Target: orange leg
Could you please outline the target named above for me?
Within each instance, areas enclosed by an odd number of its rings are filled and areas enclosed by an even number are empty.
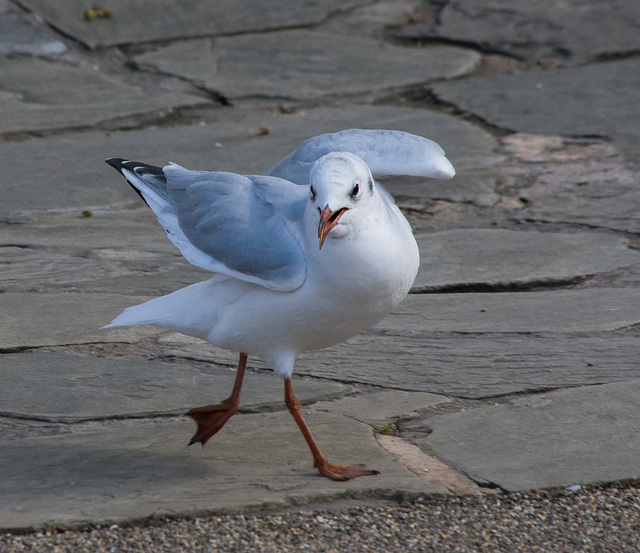
[[[311,451],[314,461],[314,467],[318,469],[321,475],[337,481],[345,481],[360,476],[375,475],[380,473],[378,471],[366,469],[364,465],[360,464],[352,465],[340,465],[330,464],[321,452],[315,440],[312,435],[308,426],[302,415],[299,402],[293,394],[291,379],[287,378],[285,381],[285,402],[289,410],[299,427]]]
[[[248,356],[244,353],[240,353],[238,369],[233,389],[231,395],[219,404],[193,408],[185,414],[195,420],[197,424],[197,431],[190,441],[189,445],[199,442],[203,445],[225,425],[225,424],[238,410],[240,394]]]

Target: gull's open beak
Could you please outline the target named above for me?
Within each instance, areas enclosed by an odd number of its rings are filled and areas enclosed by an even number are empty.
[[[320,219],[318,228],[319,248],[321,249],[328,233],[335,227],[342,216],[349,208],[344,207],[332,212],[327,204],[322,210],[318,209],[320,212]]]

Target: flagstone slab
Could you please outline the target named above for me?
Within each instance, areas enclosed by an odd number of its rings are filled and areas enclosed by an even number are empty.
[[[85,431],[27,439],[2,441],[0,492],[0,528],[11,528],[57,523],[117,521],[148,516],[243,511],[260,507],[288,507],[308,502],[350,497],[370,497],[422,493],[446,493],[445,488],[419,479],[377,444],[371,427],[348,418],[326,413],[310,413],[306,418],[326,456],[336,463],[364,463],[382,473],[377,476],[357,479],[347,482],[334,482],[318,476],[303,438],[288,412],[235,416],[206,447],[187,447],[186,443],[193,430],[192,421],[124,421]]]
[[[637,378],[640,368],[637,336],[603,332],[638,323],[639,292],[623,289],[597,289],[554,292],[473,294],[412,295],[393,313],[372,329],[339,345],[316,352],[303,353],[296,361],[296,374],[403,390],[428,392],[460,397],[477,398],[563,387],[624,381]],[[202,360],[233,366],[236,361],[234,355],[198,340],[172,333],[159,338],[156,352],[160,356]],[[250,367],[266,367],[256,357],[249,357]]]
[[[0,158],[13,160],[5,165],[0,180],[4,195],[0,208],[0,216],[30,210],[77,208],[140,201],[136,194],[103,160],[108,157],[124,157],[160,165],[173,161],[191,169],[231,171],[241,173],[264,173],[310,136],[349,128],[398,129],[432,138],[444,147],[459,173],[497,164],[501,159],[494,151],[498,146],[495,138],[473,125],[442,114],[423,110],[385,106],[359,106],[348,108],[321,108],[290,114],[267,114],[250,110],[221,109],[216,111],[216,121],[203,126],[178,127],[121,133],[85,133],[73,136],[60,136],[14,144],[0,145]],[[434,196],[441,199],[462,194],[467,197],[485,197],[488,193],[485,186],[472,180],[461,182],[418,179],[407,179],[390,183],[389,188],[393,194],[399,183],[403,185],[402,194],[423,197]],[[261,126],[270,130],[269,135],[256,137]],[[81,163],[70,163],[68,157],[70,150]]]
[[[637,337],[604,335],[588,336],[552,336],[493,334],[423,334],[413,333],[387,335],[373,332],[367,332],[342,344],[317,352],[303,354],[297,359],[295,373],[305,375],[408,391],[419,391],[468,398],[480,398],[566,387],[632,380],[640,374]],[[234,356],[221,349],[190,344],[176,344],[159,354],[165,356],[208,361],[233,366]],[[256,357],[249,357],[249,366],[266,367]]]
[[[456,288],[459,292],[474,288],[504,290],[511,288],[553,284],[626,266],[637,265],[640,261],[640,254],[628,248],[620,238],[603,234],[587,233],[566,234],[562,233],[519,232],[506,230],[476,229],[465,229],[417,235],[416,239],[420,248],[421,266],[411,292],[436,292],[443,289]]]
[[[102,342],[123,342],[132,343],[144,338],[158,333],[158,329],[151,327],[134,327],[100,330],[102,326],[106,325],[126,307],[142,302],[149,298],[117,294],[67,293],[0,293],[0,350],[9,350],[21,348]]]
[[[420,411],[444,403],[452,401],[446,397],[428,393],[416,392],[409,392],[397,390],[385,390],[371,393],[363,393],[330,401],[322,401],[314,404],[313,409],[317,411],[324,411],[343,415],[374,426],[379,426],[395,422],[399,419],[414,416]]]
[[[532,62],[554,59],[564,62],[583,63],[603,57],[638,51],[640,44],[638,29],[640,25],[640,4],[623,0],[616,0],[604,4],[596,0],[571,0],[560,2],[553,0],[530,2],[523,0],[453,0],[446,3],[439,15],[435,28],[426,25],[409,26],[401,30],[399,35],[417,40],[437,37],[481,45],[485,50],[497,51]]]
[[[105,252],[116,250],[120,247],[134,248],[143,252],[147,250],[160,253],[179,252],[168,239],[152,211],[142,201],[135,208],[119,211],[93,211],[91,216],[87,217],[76,211],[49,213],[40,213],[17,223],[0,226],[0,247],[5,248],[39,249],[53,251],[55,247],[72,249],[80,247]],[[126,181],[115,181],[122,183]]]
[[[52,292],[59,291],[108,292],[129,295],[159,295],[210,277],[211,273],[198,268],[187,262],[179,251],[168,239],[152,212],[144,205],[138,210],[118,212],[97,213],[88,218],[76,213],[42,215],[22,225],[7,225],[0,228],[0,252],[3,262],[3,269],[0,273],[0,290],[7,292]]]
[[[433,431],[428,437],[416,440],[419,445],[445,462],[476,480],[494,483],[509,491],[640,478],[640,466],[637,461],[640,454],[640,436],[637,431],[640,424],[640,379],[628,382],[558,391],[533,397],[512,399],[509,404],[469,410],[430,418],[428,422]]]
[[[390,335],[418,336],[436,333],[503,334],[520,334],[553,333],[562,334],[611,331],[625,328],[640,323],[640,288],[588,288],[551,291],[508,293],[485,293],[411,294],[386,317],[369,331],[373,335],[385,336]]]
[[[42,56],[57,56],[65,53],[68,49],[65,43],[56,36],[47,26],[31,21],[22,13],[14,9],[3,10],[0,5],[0,54],[24,54]]]
[[[231,100],[250,97],[267,97],[283,99],[316,98],[327,95],[353,94],[366,92],[377,93],[430,81],[459,77],[471,72],[479,64],[480,57],[476,52],[454,47],[411,48],[391,45],[359,35],[340,35],[299,30],[286,31],[217,38],[214,43],[208,39],[177,42],[159,50],[134,57],[135,64],[139,67],[177,76],[197,83]]]
[[[512,217],[517,220],[574,223],[634,233],[640,232],[640,213],[637,207],[640,202],[640,191],[638,187],[639,172],[637,167],[625,164],[615,160],[594,160],[557,164],[544,164],[514,171],[517,178],[521,178],[528,184],[518,190],[519,196],[526,199],[527,207],[513,212]]]
[[[634,159],[640,137],[640,60],[631,59],[620,61],[590,65],[578,68],[525,73],[437,84],[432,87],[437,97],[502,128],[523,132],[557,135],[606,136],[619,139],[630,159]]]
[[[376,36],[380,35],[390,28],[400,27],[407,24],[419,15],[424,7],[421,0],[379,0],[351,10],[339,17],[330,18],[318,27],[323,31],[334,33]]]
[[[143,208],[136,211],[102,213],[88,218],[77,215],[48,215],[28,224],[0,228],[0,250],[4,264],[0,279],[0,288],[10,292],[66,290],[151,295],[162,294],[210,277],[210,273],[189,264],[169,241],[150,210]],[[639,264],[640,255],[626,246],[623,240],[608,235],[592,233],[561,234],[480,229],[466,229],[417,235],[421,253],[421,268],[411,292],[436,292],[444,290],[489,289],[497,291],[534,286],[559,284],[584,276]]]
[[[364,0],[302,0],[292,3],[285,0],[268,0],[257,4],[249,0],[221,0],[214,2],[203,0],[169,0],[159,3],[153,0],[111,0],[108,7],[112,12],[112,17],[87,20],[83,16],[90,5],[82,0],[63,0],[53,3],[42,0],[20,0],[21,4],[45,18],[51,25],[92,48],[101,48],[115,45],[228,34],[255,32],[322,23],[328,16],[365,4]]]
[[[180,93],[165,93],[151,94],[139,88],[124,84],[95,71],[79,69],[70,65],[37,59],[23,58],[8,59],[0,57],[0,133],[32,132],[50,130],[89,127],[105,122],[135,115],[166,112],[178,107],[202,105],[211,103],[204,98]]]
[[[411,295],[386,318],[374,328],[384,332],[404,331],[416,332],[513,333],[567,333],[616,330],[640,323],[640,290],[628,288],[589,288],[591,289],[519,293],[488,293],[466,294]]]
[[[0,354],[0,379],[3,384],[0,390],[0,413],[14,417],[61,422],[130,417],[149,417],[165,415],[182,415],[194,406],[218,403],[230,395],[235,379],[235,372],[226,367],[211,365],[205,370],[193,363],[170,363],[120,357],[100,357],[48,352]],[[241,412],[269,408],[285,409],[282,379],[272,374],[248,373],[243,383]],[[303,404],[315,401],[337,399],[348,392],[348,388],[338,383],[295,379],[296,394]]]

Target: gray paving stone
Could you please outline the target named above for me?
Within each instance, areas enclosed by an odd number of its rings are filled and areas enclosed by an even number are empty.
[[[590,288],[592,289],[521,293],[500,293],[421,295],[410,295],[394,312],[375,327],[381,331],[434,332],[494,333],[561,333],[600,331],[609,331],[630,326],[640,322],[640,290],[621,288]]]
[[[379,1],[356,8],[338,17],[331,18],[318,27],[323,31],[337,33],[348,33],[360,36],[367,34],[374,36],[378,36],[391,27],[399,27],[407,24],[418,16],[423,8],[423,3],[419,0],[379,0]]]
[[[5,268],[0,276],[0,288],[9,291],[42,291],[64,289],[158,295],[209,277],[210,273],[191,266],[169,242],[150,211],[142,209],[137,211],[109,212],[86,218],[76,215],[43,216],[27,225],[0,227],[0,249]],[[619,238],[596,233],[545,233],[479,229],[467,229],[418,235],[422,265],[413,289],[414,293],[467,288],[505,290],[510,288],[557,284],[576,278],[639,264],[640,256]],[[520,216],[550,219],[554,208],[553,182],[567,182],[562,178],[553,179],[543,172],[544,182],[527,190],[527,197],[534,198],[534,206]],[[536,189],[543,195],[543,201],[537,201]],[[566,214],[568,210],[565,206],[559,213]],[[549,211],[542,211],[546,201]]]
[[[5,192],[0,207],[0,217],[17,211],[92,206],[139,201],[138,197],[102,160],[115,155],[162,165],[170,160],[190,168],[208,170],[223,170],[244,173],[260,173],[265,171],[310,136],[350,128],[382,128],[403,130],[430,137],[443,145],[460,175],[475,168],[494,165],[502,159],[493,152],[498,143],[491,135],[473,125],[439,113],[407,108],[358,106],[349,108],[329,108],[315,109],[288,115],[275,115],[221,108],[216,121],[208,125],[116,133],[86,133],[74,136],[61,136],[14,144],[0,145],[0,159],[11,159],[11,163],[5,163],[0,179],[0,186]],[[484,198],[488,194],[486,186],[471,179],[440,182],[415,179],[391,182],[388,186],[391,192],[420,197],[457,197]],[[256,134],[260,127],[270,128],[270,135],[257,138]],[[74,151],[74,158],[82,160],[80,164],[69,163],[67,154]]]
[[[438,296],[441,304],[424,302],[437,296],[410,296],[400,314],[389,316],[373,329],[332,348],[301,355],[296,362],[295,374],[373,385],[409,391],[419,391],[470,398],[488,397],[535,390],[623,381],[637,378],[640,367],[637,352],[637,337],[607,333],[576,335],[572,331],[596,329],[598,318],[602,329],[617,326],[605,322],[606,312],[617,307],[638,314],[638,296],[630,293],[606,300],[588,290],[569,292],[569,298],[558,292],[506,294],[449,294]],[[204,360],[233,366],[236,360],[234,355],[191,338],[179,339],[177,333],[161,337],[156,351],[158,355]],[[475,322],[472,334],[459,333],[454,325],[447,326],[451,332],[438,332],[438,319],[448,319],[454,308],[446,305],[448,299],[461,310],[454,318],[464,324],[470,319]],[[249,366],[265,367],[257,358],[249,357]],[[533,326],[538,306],[543,317]],[[530,297],[541,304],[518,303]],[[505,310],[499,316],[496,311],[503,302]],[[496,334],[496,320],[503,325]],[[484,322],[475,316],[489,315]],[[583,311],[592,308],[591,314]]]
[[[0,251],[4,268],[0,274],[0,289],[7,292],[58,291],[108,292],[129,295],[159,295],[210,277],[211,273],[197,268],[187,262],[176,248],[171,244],[150,210],[143,206],[138,210],[119,212],[98,213],[88,218],[75,214],[43,215],[25,225],[7,225],[0,228]]]
[[[65,211],[54,213],[40,213],[35,217],[28,218],[19,223],[0,226],[0,247],[4,248],[44,250],[55,251],[55,248],[66,249],[71,252],[80,247],[100,251],[105,258],[116,258],[117,254],[109,255],[110,251],[118,251],[119,247],[136,249],[143,256],[146,251],[161,254],[176,252],[176,248],[167,239],[154,214],[142,203],[136,203],[138,208],[120,211],[108,211],[95,210],[92,216],[86,217],[77,212]],[[127,257],[123,252],[122,257]]]
[[[601,335],[585,337],[566,335],[562,337],[522,335],[413,335],[393,335],[385,336],[366,334],[342,345],[301,357],[297,364],[296,373],[405,390],[422,391],[467,398],[479,398],[565,387],[597,384],[630,380],[637,377],[640,366],[637,355],[637,338]]]
[[[369,331],[373,335],[419,336],[434,333],[511,334],[553,333],[562,334],[609,331],[621,329],[640,323],[640,289],[630,288],[589,288],[583,289],[518,293],[487,293],[411,294],[389,315]]]
[[[3,383],[0,393],[0,413],[4,415],[62,422],[135,416],[182,415],[192,407],[217,403],[229,396],[235,380],[235,372],[225,367],[213,366],[204,368],[191,363],[172,363],[115,357],[106,358],[58,353],[38,353],[5,354],[0,356],[0,378]],[[282,379],[273,374],[246,374],[241,399],[243,411],[267,408],[285,409]],[[336,399],[348,392],[348,387],[332,382],[315,382],[297,379],[295,383],[296,393],[303,404],[313,401]]]
[[[0,289],[6,292],[89,291],[120,293],[127,295],[146,294],[155,295],[208,278],[212,275],[191,265],[177,252],[156,252],[143,247],[139,249],[117,247],[101,250],[90,250],[79,246],[64,248],[0,247],[0,252],[3,256],[3,271],[0,277]]]
[[[637,108],[640,103],[640,59],[632,59],[569,69],[526,73],[490,78],[481,78],[433,85],[433,90],[440,99],[452,103],[500,127],[523,132],[559,135],[607,136],[619,139],[625,153],[634,160],[640,138],[640,112]]]
[[[4,11],[0,8],[0,54],[26,54],[42,56],[56,56],[67,52],[67,46],[45,25],[33,23],[16,10],[11,9]]]
[[[640,25],[640,4],[618,0],[604,4],[595,0],[571,0],[560,2],[553,0],[530,2],[523,0],[453,0],[445,4],[435,28],[410,26],[402,30],[401,35],[415,39],[439,37],[449,40],[477,44],[486,49],[500,52],[530,61],[539,61],[551,58],[567,62],[582,63],[603,57],[638,51],[640,44],[638,29]]]
[[[307,418],[319,443],[332,462],[343,463],[361,462],[382,472],[378,477],[359,478],[345,483],[335,482],[316,476],[306,444],[288,412],[236,416],[205,448],[185,446],[193,431],[193,422],[185,420],[152,423],[126,422],[70,434],[2,442],[0,493],[0,528],[10,528],[56,523],[116,521],[153,515],[235,511],[268,506],[284,507],[311,501],[420,492],[447,493],[443,487],[422,481],[401,465],[377,443],[370,427],[347,418],[326,413],[311,413]]]
[[[402,391],[398,390],[386,390],[375,393],[365,393],[342,398],[336,400],[319,402],[313,405],[313,409],[317,411],[324,411],[344,415],[359,421],[375,426],[379,426],[394,422],[398,419],[413,415],[420,411],[442,403],[450,402],[449,398],[428,393]]]
[[[184,94],[171,93],[149,94],[141,89],[126,85],[94,71],[79,69],[65,64],[35,59],[0,59],[0,132],[25,132],[84,127],[88,127],[104,122],[134,115],[166,111],[177,107],[199,105],[209,103],[206,99]]]
[[[519,232],[504,230],[473,229],[446,231],[416,236],[420,248],[421,267],[411,292],[431,292],[456,287],[460,292],[466,288],[491,287],[497,290],[563,282],[582,276],[594,274],[640,263],[640,255],[627,247],[624,242],[617,237],[602,234],[588,233],[565,234],[560,233]]]
[[[413,48],[395,46],[357,35],[346,36],[316,32],[293,30],[287,31],[217,38],[214,43],[207,39],[177,42],[167,47],[134,58],[137,66],[179,76],[195,82],[231,100],[250,97],[266,97],[286,99],[316,98],[327,95],[353,94],[366,92],[377,93],[430,81],[458,77],[470,72],[479,64],[480,56],[473,51],[452,47]]]
[[[434,433],[419,441],[419,445],[436,455],[440,459],[477,480],[492,482],[509,491],[619,480],[640,477],[640,467],[637,461],[640,451],[640,441],[637,430],[640,423],[640,380],[560,391],[533,397],[512,400],[510,404],[449,414],[428,419]]]
[[[168,40],[182,38],[253,32],[317,24],[325,20],[328,16],[365,4],[365,0],[303,0],[293,3],[282,0],[271,0],[257,4],[249,0],[223,0],[209,3],[205,0],[166,1],[159,4],[152,0],[143,0],[133,3],[126,0],[111,0],[108,7],[114,12],[112,18],[86,20],[82,17],[88,6],[83,0],[67,0],[53,4],[44,0],[21,0],[21,4],[42,15],[50,24],[92,48],[98,48],[121,44]]]
[[[554,164],[549,164],[521,169],[514,173],[529,185],[518,190],[518,195],[527,199],[529,204],[525,209],[519,209],[513,213],[513,218],[520,220],[575,223],[636,233],[640,231],[640,214],[637,207],[640,203],[640,192],[638,188],[638,169],[613,160],[601,160],[595,159],[581,162]]]
[[[149,298],[115,294],[69,293],[48,294],[28,293],[1,293],[0,298],[0,350],[9,350],[18,348],[101,342],[135,342],[141,339],[158,333],[158,329],[153,327],[134,327],[100,330],[126,307],[144,301]]]

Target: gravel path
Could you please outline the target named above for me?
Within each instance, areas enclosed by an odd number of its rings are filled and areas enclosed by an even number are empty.
[[[197,519],[165,520],[146,526],[106,526],[81,530],[55,531],[18,535],[0,534],[0,552],[33,551],[64,553],[69,552],[229,552],[259,551],[264,552],[368,552],[445,551],[468,552],[474,551],[509,552],[581,552],[585,551],[628,552],[640,551],[640,484],[629,485],[613,485],[583,489],[574,492],[568,490],[458,497],[426,497],[398,505],[350,508],[339,511],[310,510],[273,514],[215,516]]]

